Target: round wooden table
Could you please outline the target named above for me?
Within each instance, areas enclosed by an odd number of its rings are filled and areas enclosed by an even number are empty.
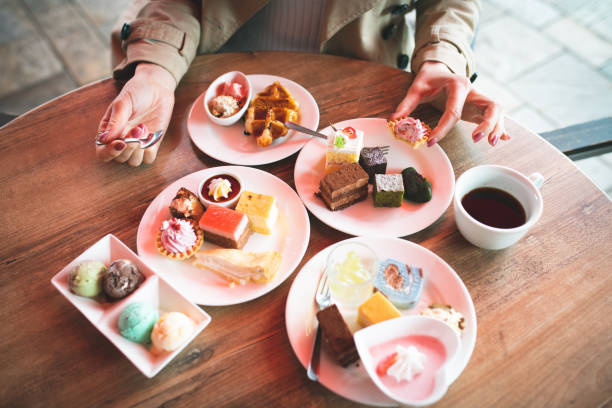
[[[178,88],[172,121],[155,164],[138,168],[95,160],[94,138],[100,118],[120,87],[111,78],[78,89],[33,110],[0,129],[2,197],[1,205],[0,288],[0,400],[3,406],[317,406],[351,406],[355,404],[310,381],[289,344],[284,321],[285,301],[295,273],[271,293],[250,302],[232,306],[203,308],[213,317],[210,325],[153,379],[147,379],[50,284],[50,279],[72,259],[110,232],[136,251],[137,227],[148,204],[171,182],[194,171],[224,164],[201,153],[190,141],[185,120],[191,104],[219,74],[232,70],[277,75],[296,81],[310,91],[319,105],[322,124],[360,117],[388,117],[404,95],[412,76],[399,70],[363,61],[323,55],[291,53],[247,53],[201,56],[196,59]],[[465,283],[473,299],[478,319],[478,334],[474,352],[465,370],[438,406],[599,406],[611,400],[612,392],[612,203],[572,162],[537,135],[508,118],[506,127],[513,139],[492,148],[484,141],[474,145],[469,134],[474,125],[460,122],[440,144],[452,162],[456,177],[472,166],[485,163],[504,164],[527,174],[538,170],[548,180],[543,187],[544,214],[534,228],[517,244],[503,251],[486,251],[470,245],[457,231],[451,206],[437,222],[419,233],[404,238],[434,251],[451,265]],[[309,246],[298,269],[323,248],[347,237],[310,216],[311,232]],[[294,188],[293,171],[296,154],[279,162],[258,167],[276,175]],[[433,109],[423,109],[419,115],[433,125],[439,116]]]

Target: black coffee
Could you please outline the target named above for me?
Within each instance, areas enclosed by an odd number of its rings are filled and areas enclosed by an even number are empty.
[[[501,228],[514,228],[523,225],[526,221],[526,214],[524,209],[520,202],[510,194],[500,189],[489,187],[484,187],[472,190],[462,198],[461,203],[464,209],[475,219],[482,223],[492,227]]]

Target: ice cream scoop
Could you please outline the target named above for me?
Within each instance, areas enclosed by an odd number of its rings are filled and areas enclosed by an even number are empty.
[[[196,323],[184,314],[179,312],[169,312],[161,316],[152,331],[151,338],[153,345],[153,350],[158,352],[173,351],[181,347],[193,332]]]
[[[158,311],[150,304],[143,302],[136,302],[128,305],[122,312],[119,318],[118,324],[119,330],[122,336],[129,340],[140,343],[148,343],[151,339],[151,333],[159,317]]]
[[[99,261],[82,261],[69,272],[68,283],[70,290],[77,295],[90,298],[98,296],[102,290],[102,278],[106,270],[105,264]]]
[[[130,294],[143,282],[145,278],[136,265],[126,259],[119,259],[112,262],[103,278],[103,288],[106,295],[113,300],[123,298]]]

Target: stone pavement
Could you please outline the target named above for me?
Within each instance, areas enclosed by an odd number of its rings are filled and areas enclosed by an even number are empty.
[[[474,46],[477,59],[479,76],[476,84],[482,91],[500,101],[510,116],[536,132],[547,131],[612,115],[612,0],[483,0],[481,18]],[[0,0],[0,112],[19,114],[77,87],[108,76],[111,70],[109,44],[110,32],[120,12],[131,0]],[[612,153],[575,162],[612,198]]]

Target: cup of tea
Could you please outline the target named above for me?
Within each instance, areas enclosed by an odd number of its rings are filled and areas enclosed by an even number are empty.
[[[543,201],[540,191],[544,178],[539,172],[526,176],[517,171],[507,167],[498,165],[480,165],[472,168],[463,173],[456,181],[454,200],[454,210],[457,227],[466,240],[480,248],[496,250],[506,248],[517,242],[539,219],[543,210]]]

